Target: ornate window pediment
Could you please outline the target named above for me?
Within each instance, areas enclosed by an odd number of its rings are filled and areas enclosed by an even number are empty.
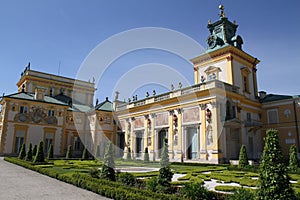
[[[209,66],[204,72],[205,72],[207,76],[207,80],[209,81],[214,80],[219,80],[219,72],[223,71],[218,67],[213,66]]]

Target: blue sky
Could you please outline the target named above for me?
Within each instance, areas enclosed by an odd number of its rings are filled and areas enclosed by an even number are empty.
[[[72,78],[76,77],[81,65],[93,49],[102,42],[113,36],[122,32],[137,28],[150,27],[157,27],[169,29],[182,33],[196,41],[206,49],[206,39],[209,33],[206,27],[209,19],[213,21],[218,20],[218,6],[221,1],[209,0],[175,0],[113,0],[109,1],[99,0],[95,1],[63,0],[46,0],[42,1],[36,0],[20,1],[12,0],[8,1],[0,0],[0,64],[1,70],[0,93],[10,94],[17,91],[16,84],[27,63],[31,62],[31,69],[49,73],[58,74]],[[264,90],[269,93],[292,94],[300,94],[300,80],[299,76],[300,68],[300,42],[299,38],[300,28],[300,1],[292,0],[287,2],[281,1],[263,1],[259,0],[245,1],[227,1],[223,0],[222,3],[225,7],[225,13],[230,20],[236,20],[239,26],[237,33],[243,37],[244,43],[243,50],[262,61],[258,66],[258,74],[259,90]],[[152,49],[146,49],[131,52],[122,56],[113,62],[105,72],[102,79],[97,84],[97,89],[96,97],[103,101],[107,95],[111,98],[114,85],[124,74],[136,67],[149,63],[157,63],[172,67],[181,74],[191,83],[193,82],[193,70],[191,64],[185,60],[168,52]],[[168,74],[165,78],[178,85],[174,77]],[[150,93],[155,86],[144,85],[143,92],[149,89]],[[157,92],[164,91],[163,87],[158,85]],[[128,96],[121,96],[122,99]]]

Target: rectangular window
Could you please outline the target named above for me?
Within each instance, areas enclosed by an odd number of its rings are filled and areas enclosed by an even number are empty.
[[[111,118],[108,116],[106,116],[105,119],[105,123],[110,124],[111,122]]]
[[[268,112],[268,123],[270,124],[274,124],[278,123],[278,113],[276,109],[272,109],[274,110],[268,110],[267,114]]]
[[[271,109],[273,110],[269,110],[267,111],[268,117],[268,123],[270,124],[274,124],[278,123],[278,113],[277,109]]]
[[[16,133],[14,147],[14,153],[19,153],[20,149],[24,142],[25,134],[25,130],[16,130]]]
[[[54,134],[52,133],[46,133],[45,135],[45,139],[44,152],[47,153],[49,149],[51,144],[53,144],[54,140],[53,142],[54,138]]]
[[[251,113],[247,113],[247,122],[251,122]]]
[[[74,137],[74,150],[77,151],[81,150],[81,142],[80,137]]]
[[[247,76],[243,76],[243,80],[244,90],[245,92],[249,92],[248,81],[248,80]]]
[[[28,110],[27,106],[20,106],[20,113],[27,113],[28,111]]]
[[[49,118],[50,116],[54,116],[54,110],[48,110],[48,114]]]

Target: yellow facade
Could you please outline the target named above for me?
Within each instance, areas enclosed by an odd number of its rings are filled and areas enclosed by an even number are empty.
[[[32,70],[27,67],[21,77],[17,84],[18,88],[18,93],[13,94],[2,97],[1,102],[2,109],[0,115],[0,154],[17,154],[22,143],[37,145],[41,140],[44,144],[45,152],[46,153],[51,143],[54,146],[54,156],[64,156],[69,145],[73,145],[73,156],[81,156],[83,148],[86,147],[91,154],[95,155],[98,147],[103,156],[106,143],[110,140],[115,144],[116,142],[116,128],[112,114],[112,103],[107,99],[103,102],[94,106],[92,102],[95,90],[94,83],[86,82],[36,71]]]

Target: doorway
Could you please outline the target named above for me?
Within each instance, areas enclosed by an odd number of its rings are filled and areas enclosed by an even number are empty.
[[[198,132],[196,127],[188,127],[187,130],[187,159],[193,160],[198,158]]]
[[[161,156],[161,154],[164,144],[165,138],[167,138],[167,130],[165,129],[163,129],[159,131],[158,134],[158,158],[162,157]]]

